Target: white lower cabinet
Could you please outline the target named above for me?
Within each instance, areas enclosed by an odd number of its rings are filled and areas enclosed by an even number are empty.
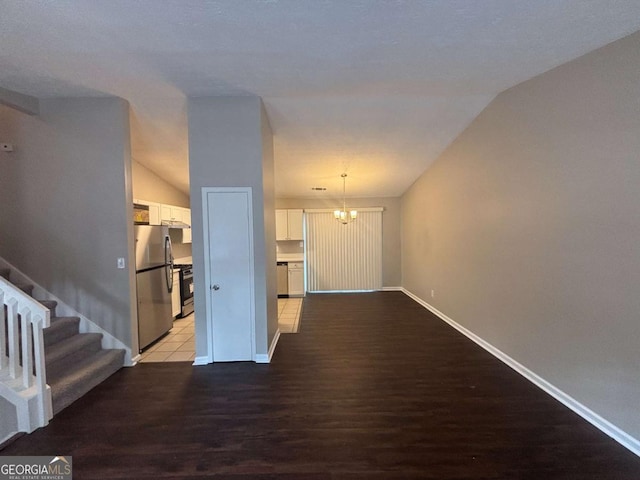
[[[173,269],[173,287],[171,296],[172,302],[172,315],[174,318],[181,313],[180,284],[179,277],[180,269]]]
[[[304,283],[304,262],[288,262],[288,292],[289,296],[305,296]]]

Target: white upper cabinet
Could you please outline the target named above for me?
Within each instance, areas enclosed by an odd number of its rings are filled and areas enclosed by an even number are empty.
[[[289,234],[290,240],[303,240],[303,209],[288,209],[288,224]]]
[[[150,225],[161,225],[161,205],[157,203],[150,203],[149,206],[149,215]]]
[[[185,208],[176,206],[162,204],[161,207],[161,220],[167,222],[176,221],[183,222],[183,211],[186,210]]]
[[[191,226],[191,210],[188,208],[182,208],[182,222],[186,223],[187,225]],[[192,228],[183,229],[183,243],[192,243]]]
[[[191,210],[188,208],[136,199],[134,199],[134,203],[145,205],[149,206],[149,225],[162,225],[162,222],[181,222],[191,226]],[[182,240],[177,243],[192,243],[192,233],[190,228],[183,228],[181,233],[173,236],[178,240]]]
[[[303,240],[303,209],[276,209],[276,240]]]
[[[182,208],[182,221],[187,224],[190,225],[191,225],[191,210],[188,208]]]
[[[287,210],[282,210],[278,209],[276,212],[276,240],[286,240],[288,236],[288,217]]]
[[[134,203],[143,205],[147,205],[149,208],[149,225],[161,225],[161,208],[163,206],[159,203],[142,200],[134,199]]]
[[[161,220],[164,221],[170,221],[171,219],[171,207],[168,205],[161,205]]]

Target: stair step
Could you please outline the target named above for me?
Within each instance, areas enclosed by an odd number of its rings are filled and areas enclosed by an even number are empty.
[[[96,353],[81,363],[77,363],[69,368],[63,376],[51,382],[47,381],[51,387],[54,415],[62,410],[123,367],[125,351],[121,349],[117,350],[111,349],[109,350],[101,350]]]
[[[125,350],[119,349],[104,350],[101,346],[103,335],[99,333],[79,333],[80,317],[56,317],[57,301],[51,300],[36,300],[50,311],[51,325],[43,331],[45,351],[45,359],[47,382],[51,389],[53,405],[53,413],[56,414],[81,397],[124,366]],[[35,286],[26,283],[13,284],[31,297]],[[0,276],[10,281],[11,272],[10,268],[0,268]]]
[[[84,333],[74,335],[50,346],[45,349],[45,359],[48,380],[54,381],[59,371],[70,367],[78,363],[82,363],[86,357],[90,356],[101,349],[102,334],[98,333]]]
[[[43,330],[44,336],[44,344],[46,348],[67,338],[79,333],[79,317],[52,317],[50,327]]]
[[[38,302],[50,310],[50,318],[55,317],[56,315],[56,310],[57,302],[52,300],[37,300]]]

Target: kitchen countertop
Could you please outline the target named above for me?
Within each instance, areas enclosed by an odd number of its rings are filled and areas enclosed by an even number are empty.
[[[277,262],[304,262],[304,253],[286,254],[282,253],[277,253]]]

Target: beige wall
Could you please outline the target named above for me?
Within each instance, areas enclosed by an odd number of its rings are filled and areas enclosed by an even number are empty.
[[[132,162],[132,179],[133,197],[137,199],[178,206],[189,208],[190,206],[189,195],[186,194],[167,182],[145,166],[134,160]]]
[[[278,327],[277,282],[277,271],[272,267],[276,264],[275,201],[275,173],[273,139],[273,135],[269,120],[264,105],[261,100],[260,104],[261,116],[262,162],[263,196],[264,246],[265,272],[265,313],[267,320],[267,332],[268,346],[270,347],[275,337]]]
[[[577,400],[636,438],[640,438],[638,400],[640,396],[640,320],[640,258],[638,247],[640,236],[640,69],[640,36],[639,32],[500,94],[402,198],[403,252],[403,286]]]
[[[400,230],[401,219],[400,198],[385,197],[377,198],[350,198],[347,202],[348,206],[357,208],[372,207],[383,207],[383,287],[401,287],[401,253]],[[297,198],[288,198],[284,199],[276,199],[276,208],[334,208],[341,205],[341,200],[329,199]]]
[[[133,237],[128,102],[118,98],[61,98],[40,100],[40,115],[31,116],[0,106],[0,129],[5,140],[15,145],[15,152],[0,155],[0,255],[6,259],[43,287],[128,346],[137,347],[137,330],[131,320],[135,317],[135,271],[128,258],[133,249]],[[123,257],[129,269],[117,269],[117,257]]]

